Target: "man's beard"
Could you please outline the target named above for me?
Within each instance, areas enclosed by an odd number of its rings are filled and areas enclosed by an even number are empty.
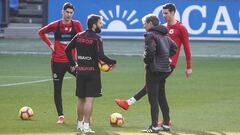
[[[97,27],[96,26],[95,32],[97,33],[101,33],[101,28]]]

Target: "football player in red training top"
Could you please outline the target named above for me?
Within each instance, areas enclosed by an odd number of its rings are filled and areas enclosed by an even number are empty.
[[[64,117],[62,103],[62,84],[65,73],[68,72],[74,75],[75,77],[75,73],[70,70],[70,66],[67,57],[65,53],[65,49],[67,45],[77,33],[82,31],[82,27],[80,22],[76,20],[72,20],[72,17],[74,13],[74,6],[70,3],[68,2],[63,5],[62,12],[62,19],[60,20],[55,21],[45,26],[38,31],[39,35],[44,42],[49,46],[52,51],[51,64],[52,74],[54,86],[54,98],[56,109],[57,109],[58,117],[57,123],[59,124],[63,124],[64,122]],[[53,44],[47,36],[48,35],[46,34],[53,31],[54,35],[54,42]],[[76,50],[71,51],[74,59],[76,56]]]
[[[177,50],[176,54],[171,57],[171,61],[172,60],[170,67],[171,65],[172,71],[173,71],[177,64],[181,48],[182,44],[184,49],[186,60],[186,71],[185,69],[186,78],[189,78],[192,72],[191,55],[189,40],[188,32],[181,22],[175,19],[175,15],[176,9],[175,5],[171,3],[168,3],[163,6],[163,14],[164,18],[167,23],[166,25],[168,30],[168,34],[173,41],[177,44]],[[126,110],[128,109],[130,105],[134,104],[135,102],[139,100],[144,96],[147,94],[145,85],[141,90],[139,90],[137,94],[127,100],[117,99],[115,101],[120,107]],[[164,121],[160,121],[159,124],[162,125]],[[171,119],[169,122],[170,126],[171,124]]]

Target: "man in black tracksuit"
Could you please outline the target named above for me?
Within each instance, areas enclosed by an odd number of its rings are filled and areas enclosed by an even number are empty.
[[[177,47],[174,41],[170,39],[170,38],[167,34],[167,29],[164,33],[165,26],[159,25],[159,20],[154,14],[149,14],[142,19],[146,32],[144,36],[145,38],[145,45],[144,62],[146,65],[146,75],[145,79],[146,87],[147,92],[151,110],[151,116],[152,122],[149,128],[142,132],[155,133],[161,131],[169,131],[170,129],[168,122],[170,120],[169,113],[169,109],[165,94],[165,82],[166,78],[170,75],[172,70],[170,66],[170,57],[174,55],[176,52]],[[158,127],[158,121],[159,109],[158,105],[160,106],[163,116],[164,121],[167,121],[160,127]]]
[[[108,64],[115,65],[116,61],[111,59],[104,55],[103,46],[102,40],[100,36],[95,33],[101,33],[102,23],[102,17],[97,15],[90,15],[87,20],[88,30],[77,34],[68,45],[65,51],[73,70],[76,70],[76,79],[77,77],[76,86],[76,95],[78,98],[77,115],[78,113],[78,122],[77,129],[85,133],[94,133],[94,131],[89,128],[89,123],[93,108],[93,104],[94,98],[102,96],[101,87],[101,78],[100,70],[98,66],[98,61],[100,60]],[[72,58],[71,51],[76,48],[77,52],[77,65]]]

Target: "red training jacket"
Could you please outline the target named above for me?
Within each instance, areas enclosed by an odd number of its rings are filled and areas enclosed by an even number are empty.
[[[68,62],[67,55],[66,57],[65,50],[66,46],[67,48],[67,43],[64,43],[57,40],[54,40],[54,47],[55,51],[53,52],[52,53],[51,61],[56,62]],[[47,33],[53,32],[55,34],[56,32],[59,20],[57,21],[55,21],[45,26],[40,29],[39,29],[38,33],[41,39],[42,39],[49,47],[52,43],[48,37],[47,38]],[[70,32],[72,28],[72,24],[74,25],[74,34],[76,34],[80,32],[82,32],[82,26],[80,22],[76,20],[72,20],[73,23],[70,22],[69,24],[64,24],[63,25],[62,20],[60,20],[60,29],[61,33],[66,33]],[[74,59],[76,56],[76,50],[73,50],[72,53]]]
[[[186,67],[187,69],[191,69],[192,68],[191,59],[191,55],[189,39],[188,32],[186,28],[185,28],[181,22],[177,21],[177,23],[173,25],[167,23],[168,33],[170,37],[177,45],[177,51],[175,55],[171,57],[172,61],[171,65],[175,66],[176,67],[181,48],[181,45],[183,45],[186,59]]]

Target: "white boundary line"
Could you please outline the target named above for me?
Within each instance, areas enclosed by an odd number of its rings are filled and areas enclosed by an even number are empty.
[[[49,76],[12,76],[8,75],[4,76],[5,75],[1,76],[0,77],[1,78],[49,78]]]
[[[189,40],[192,41],[240,41],[240,38],[238,37],[189,37]],[[125,39],[140,40],[138,39],[143,40],[144,38],[143,33],[142,36],[102,36],[103,39]],[[49,39],[50,38],[53,38],[53,35],[52,34],[48,34]]]
[[[39,83],[43,82],[52,81],[52,79],[45,79],[41,80],[34,81],[24,82],[16,83],[4,84],[0,85],[0,87],[6,87],[20,85],[28,84]],[[63,79],[70,79],[73,77],[66,77]]]
[[[52,53],[48,52],[31,52],[17,51],[0,51],[0,54],[8,54],[15,55],[24,54],[37,55],[49,55]]]
[[[189,40],[192,41],[240,41],[240,38],[238,37],[189,37]],[[102,36],[103,39],[125,39],[140,40],[138,39],[143,40],[144,38],[144,36]]]

